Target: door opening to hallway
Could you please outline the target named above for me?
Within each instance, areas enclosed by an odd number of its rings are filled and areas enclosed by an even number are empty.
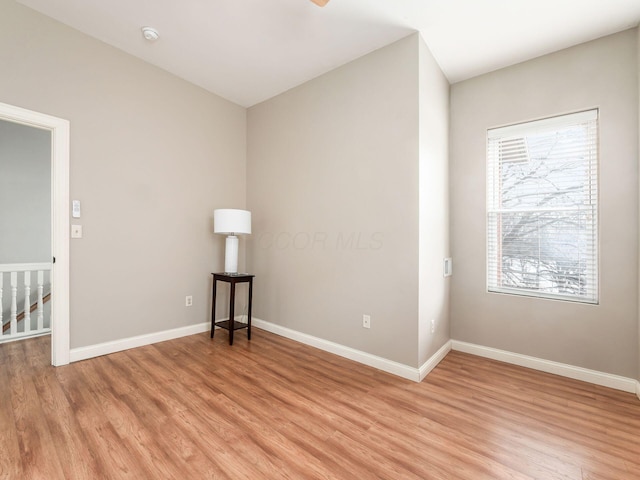
[[[51,364],[56,365],[69,364],[69,192],[69,124],[66,120],[0,103],[0,343],[51,334]]]

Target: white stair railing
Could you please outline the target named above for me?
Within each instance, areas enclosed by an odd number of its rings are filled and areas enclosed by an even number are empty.
[[[52,267],[51,263],[32,263],[28,264],[0,264],[0,323],[2,327],[0,331],[0,342],[47,334],[51,331],[50,327],[45,327],[45,324],[50,324],[49,315],[45,316],[45,303],[51,296],[45,294],[45,280],[45,276],[50,272]],[[5,275],[9,281],[10,298],[5,300],[3,296],[3,286]],[[36,301],[32,304],[32,278],[36,279]],[[36,324],[34,329],[31,313],[36,310]],[[5,310],[8,306],[9,320],[5,320]],[[18,304],[25,306],[23,312],[18,311]],[[22,282],[19,282],[19,277],[22,277]],[[19,285],[23,286],[19,292]],[[31,272],[36,273],[33,277]]]

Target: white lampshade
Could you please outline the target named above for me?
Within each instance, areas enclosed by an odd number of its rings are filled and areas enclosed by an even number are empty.
[[[251,212],[249,211],[236,209],[216,209],[214,212],[214,233],[225,234],[251,234]]]

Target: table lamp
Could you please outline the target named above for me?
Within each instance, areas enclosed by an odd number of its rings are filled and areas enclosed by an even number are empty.
[[[239,242],[237,234],[251,234],[251,212],[245,210],[233,209],[216,209],[214,212],[214,233],[227,235],[225,247],[225,273],[234,274],[238,274],[238,246]]]

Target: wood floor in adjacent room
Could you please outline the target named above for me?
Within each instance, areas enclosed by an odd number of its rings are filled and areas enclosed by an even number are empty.
[[[49,366],[50,350],[48,337],[0,345],[0,478],[5,479],[231,479],[506,479],[640,479],[640,401],[633,395],[452,351],[422,383],[413,383],[256,329],[251,343],[239,332],[232,348],[227,343],[227,334],[221,331],[212,341],[206,333],[54,368]]]

